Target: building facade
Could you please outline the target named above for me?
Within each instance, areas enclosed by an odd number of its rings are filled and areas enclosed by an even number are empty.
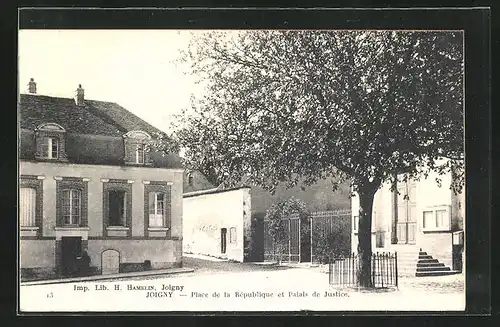
[[[372,216],[372,251],[383,251],[398,252],[406,263],[402,267],[410,274],[415,274],[420,251],[425,252],[427,256],[437,260],[441,263],[452,271],[461,271],[460,259],[463,254],[463,239],[465,215],[465,190],[456,195],[450,188],[452,181],[451,173],[441,176],[436,173],[430,173],[426,179],[422,177],[419,181],[397,182],[397,192],[390,191],[390,184],[385,184],[375,193]],[[355,195],[352,199],[352,251],[357,253],[358,240],[359,198]],[[437,177],[441,179],[441,184],[436,182]]]
[[[20,268],[23,276],[38,275],[74,275],[79,260],[85,252],[90,258],[90,265],[95,273],[111,273],[172,267],[182,266],[182,209],[183,171],[179,157],[175,154],[164,155],[151,149],[150,143],[156,133],[162,132],[115,103],[85,99],[83,87],[79,86],[73,99],[52,97],[36,94],[36,83],[31,79],[27,94],[21,94],[19,101],[20,126],[19,149],[19,188]]]
[[[248,261],[248,242],[252,232],[250,219],[252,206],[251,202],[250,187],[241,187],[232,189],[220,190],[215,189],[193,192],[184,194],[183,250],[189,253],[202,254],[241,262]]]

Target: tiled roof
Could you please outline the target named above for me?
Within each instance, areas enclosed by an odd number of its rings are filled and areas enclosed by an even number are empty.
[[[133,130],[141,130],[153,135],[161,131],[119,105],[115,103],[92,100],[85,100],[85,106],[76,106],[74,99],[47,96],[35,94],[21,94],[19,101],[20,124],[22,129],[21,136],[20,159],[34,159],[35,150],[34,129],[42,123],[56,123],[62,126],[67,132],[67,140],[66,151],[70,162],[79,163],[120,165],[124,163],[124,147],[122,135]],[[164,156],[160,153],[150,153],[155,167],[182,168],[180,157],[176,154],[168,154]]]
[[[136,130],[142,130],[152,134],[157,133],[161,133],[161,131],[121,106],[115,103],[95,100],[85,100],[85,106],[77,106],[73,99],[31,94],[20,94],[20,112],[21,128],[32,129],[36,128],[40,123],[54,122],[62,126],[69,132],[85,134],[116,136],[121,136],[129,131]]]
[[[92,108],[94,101],[87,101],[85,106],[77,106],[73,99],[44,96],[42,95],[20,94],[19,111],[21,128],[33,130],[39,125],[43,123],[56,123],[65,128],[68,133],[74,133],[113,136],[121,136],[128,131],[108,117],[96,115],[97,109]]]
[[[125,131],[137,130],[141,130],[146,131],[151,134],[156,133],[161,133],[161,131],[143,120],[131,112],[127,110],[121,106],[115,103],[91,100],[87,100],[86,103],[88,103],[90,109],[95,115],[99,116],[103,116],[113,121],[115,125],[122,127]]]

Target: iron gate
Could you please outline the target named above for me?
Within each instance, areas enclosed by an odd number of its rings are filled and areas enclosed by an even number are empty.
[[[281,262],[285,261],[290,262],[299,262],[301,255],[301,236],[300,219],[298,215],[291,215],[290,217],[281,219],[281,223],[284,223],[285,239],[282,244],[275,244],[272,238],[269,227],[269,220],[264,220],[264,261],[274,261]]]
[[[269,230],[269,221],[264,219],[264,261],[304,262],[318,262],[317,258],[318,256],[317,249],[314,244],[316,239],[330,234],[335,230],[334,226],[340,223],[343,227],[341,231],[350,235],[351,231],[350,223],[351,219],[351,210],[342,210],[337,210],[312,212],[309,220],[301,220],[298,214],[294,214],[287,218],[283,218],[282,221],[286,235],[283,244],[277,245],[274,243]],[[345,250],[350,253],[350,242]]]

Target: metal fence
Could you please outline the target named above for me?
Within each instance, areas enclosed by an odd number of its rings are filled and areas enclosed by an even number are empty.
[[[294,214],[288,217],[282,219],[284,230],[286,235],[283,244],[275,244],[269,230],[269,221],[264,219],[264,261],[270,261],[295,262],[318,262],[315,244],[316,239],[330,234],[335,230],[334,227],[340,220],[344,220],[343,224],[345,228],[341,230],[350,236],[350,230],[351,210],[332,210],[326,211],[312,212],[308,220],[301,220],[298,214]],[[350,243],[346,250],[350,253]]]
[[[309,250],[309,259],[311,263],[320,263],[320,254],[316,246],[317,242],[315,240],[329,235],[336,232],[345,233],[349,241],[346,247],[343,251],[349,253],[351,250],[350,238],[351,230],[351,210],[345,209],[339,209],[341,210],[336,210],[313,212],[311,215],[309,230],[311,230],[309,244],[311,244]],[[341,228],[334,228],[340,223]]]
[[[371,278],[373,286],[377,288],[382,288],[394,286],[398,288],[397,253],[373,253],[371,259]],[[358,274],[359,272],[359,256],[353,253],[352,255],[339,259],[332,260],[329,264],[329,284],[338,287],[355,287],[359,286]]]

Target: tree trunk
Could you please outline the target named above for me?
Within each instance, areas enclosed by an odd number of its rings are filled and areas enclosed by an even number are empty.
[[[392,206],[393,204],[392,211],[392,216],[391,235],[391,244],[397,244],[398,240],[397,239],[397,232],[398,212],[398,201],[397,184],[397,180],[395,177],[394,186],[393,184],[394,189],[391,194],[392,194]]]
[[[371,260],[372,252],[372,213],[374,196],[377,189],[371,186],[364,186],[358,188],[359,202],[359,216],[358,239],[358,251],[359,261],[358,280],[361,287],[373,287],[372,278]]]

